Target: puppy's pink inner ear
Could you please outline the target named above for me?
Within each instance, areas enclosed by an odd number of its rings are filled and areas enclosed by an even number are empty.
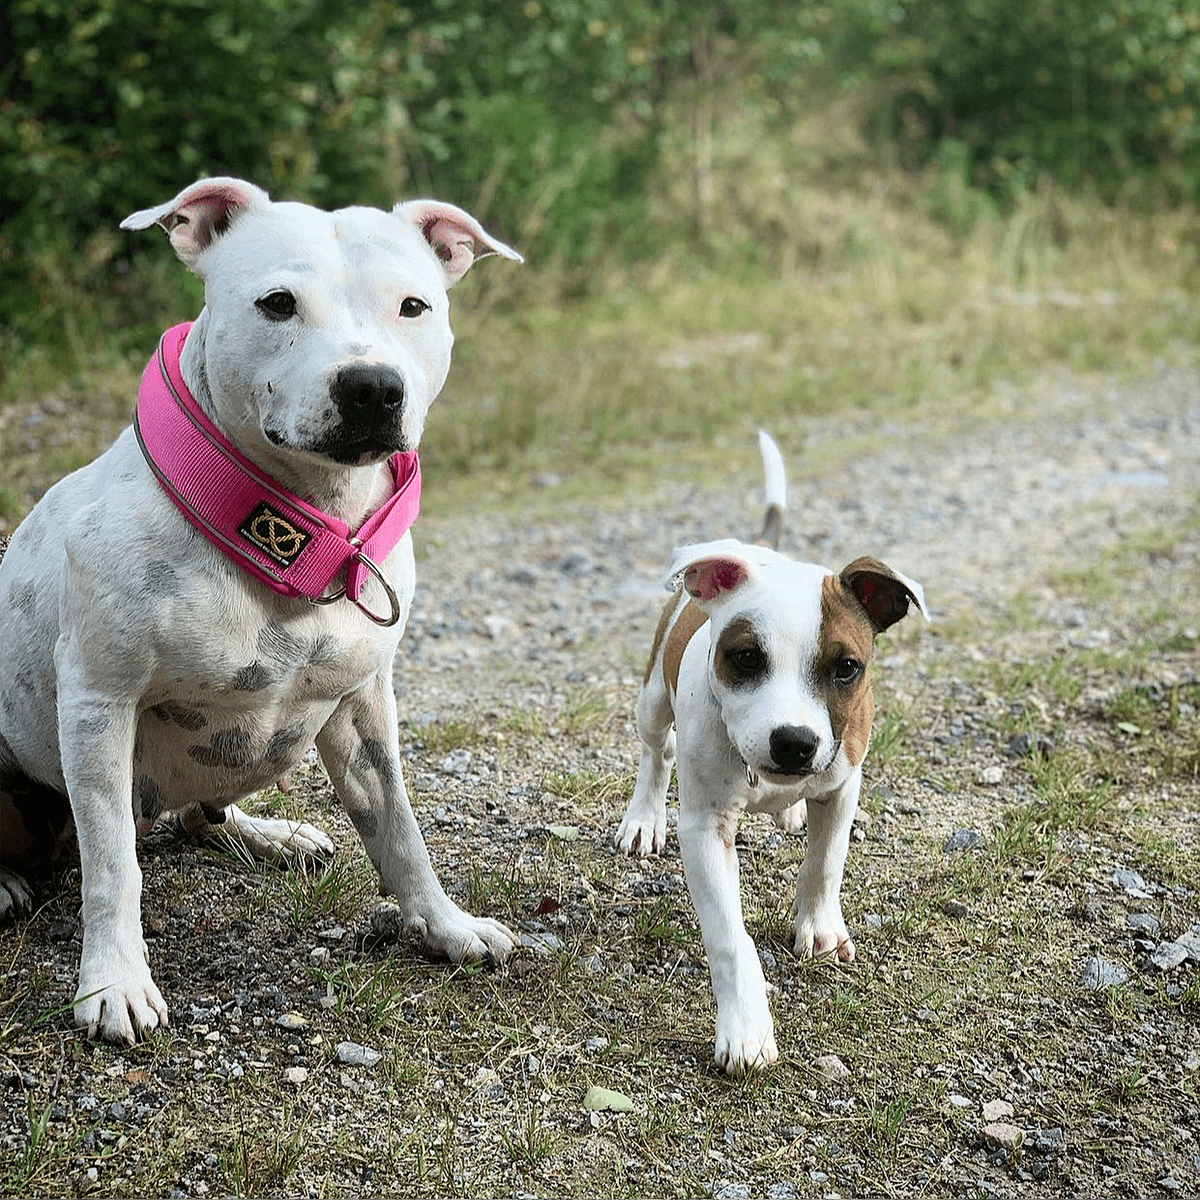
[[[716,558],[699,561],[686,569],[684,576],[684,588],[690,595],[700,602],[711,601],[724,594],[732,591],[748,580],[748,573],[744,564],[736,559]]]

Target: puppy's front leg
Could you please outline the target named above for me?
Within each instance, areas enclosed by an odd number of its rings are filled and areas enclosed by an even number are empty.
[[[794,950],[800,957],[814,957],[836,950],[839,961],[850,962],[855,958],[855,948],[843,918],[840,903],[840,891],[861,784],[861,769],[856,769],[847,781],[827,799],[809,801],[807,808],[809,848],[798,875],[797,893],[792,908],[795,935]]]
[[[475,918],[452,903],[435,876],[423,838],[409,802],[402,777],[395,703],[390,680],[380,675],[365,687],[345,699],[317,736],[316,745],[340,799],[356,827],[384,885],[402,911],[404,929],[421,937],[430,953],[456,961],[503,960],[517,947],[517,937],[501,923],[487,918]]]
[[[141,924],[140,905],[142,877],[136,854],[134,819],[132,809],[132,759],[136,713],[134,706],[74,687],[59,687],[59,725],[63,772],[72,807],[81,859],[83,942],[74,1020],[92,1036],[132,1044],[138,1035],[168,1023],[168,1008],[150,973]]]
[[[664,850],[666,842],[666,798],[676,751],[676,737],[673,725],[674,716],[660,672],[653,672],[640,691],[637,708],[637,726],[643,745],[633,795],[615,835],[615,842],[623,853],[644,857]]]
[[[681,806],[678,833],[687,882],[700,921],[717,1008],[715,1060],[730,1075],[772,1064],[778,1057],[764,977],[756,948],[744,926],[739,889],[739,864],[734,844],[737,822],[737,811],[716,811],[702,803],[688,804],[689,780],[680,779]]]

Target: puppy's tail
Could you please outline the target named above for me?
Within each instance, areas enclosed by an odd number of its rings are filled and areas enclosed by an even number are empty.
[[[772,549],[778,549],[782,531],[784,513],[787,501],[787,483],[784,465],[778,446],[767,432],[760,430],[758,435],[765,476],[765,508],[764,523],[756,542]]]

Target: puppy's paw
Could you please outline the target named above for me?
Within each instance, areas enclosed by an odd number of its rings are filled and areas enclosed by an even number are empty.
[[[420,940],[429,955],[460,963],[487,960],[499,963],[507,959],[519,945],[519,938],[502,923],[489,918],[477,918],[464,911],[446,897],[422,911],[406,912],[398,906],[390,906],[372,919],[372,926],[377,929],[384,923],[393,925],[396,936],[409,935]]]
[[[805,800],[801,799],[790,807],[780,812],[773,814],[773,818],[778,828],[790,835],[798,835],[804,830],[807,820],[807,805]]]
[[[79,987],[74,1008],[76,1026],[87,1029],[87,1037],[131,1045],[140,1037],[147,1035],[157,1028],[169,1025],[168,1008],[144,960],[144,953],[131,955],[110,951],[99,956],[96,962],[81,964]]]
[[[8,869],[0,866],[0,921],[7,921],[31,911],[33,904],[32,893],[23,877]]]
[[[718,1013],[714,1060],[728,1075],[738,1075],[767,1068],[779,1058],[771,1019],[764,996],[761,1006],[755,1005],[752,1012],[746,1005],[735,1016]]]
[[[666,817],[665,808],[661,813],[647,814],[637,811],[632,804],[624,815],[614,837],[617,847],[624,853],[631,856],[644,857],[663,852],[666,842]]]

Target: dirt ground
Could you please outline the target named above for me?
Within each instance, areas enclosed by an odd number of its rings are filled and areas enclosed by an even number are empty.
[[[882,640],[873,670],[880,714],[842,903],[860,948],[853,967],[801,964],[790,954],[786,911],[804,841],[747,818],[741,838],[745,906],[772,991],[782,1061],[763,1077],[730,1081],[711,1066],[712,1010],[706,964],[675,845],[643,864],[619,857],[610,843],[637,769],[633,708],[673,546],[757,529],[762,481],[753,440],[730,442],[726,477],[678,482],[666,460],[656,495],[554,506],[553,480],[530,480],[542,516],[484,512],[423,517],[416,529],[419,591],[395,670],[410,791],[440,878],[461,904],[507,921],[523,935],[521,955],[501,970],[433,964],[393,937],[356,839],[316,761],[261,804],[326,827],[340,848],[332,862],[305,872],[261,867],[155,830],[143,843],[144,921],[154,974],[172,1009],[172,1027],[133,1049],[88,1044],[69,1015],[80,946],[78,865],[69,859],[35,878],[37,912],[0,933],[0,1189],[18,1195],[646,1195],[785,1196],[1186,1195],[1200,1193],[1200,718],[1200,375],[1167,368],[1145,383],[1053,378],[983,428],[945,432],[899,422],[881,430],[822,421],[775,432],[793,475],[783,549],[834,568],[873,553],[924,584],[934,622],[912,616]],[[584,1107],[594,1084],[622,1096],[630,1111]]]

